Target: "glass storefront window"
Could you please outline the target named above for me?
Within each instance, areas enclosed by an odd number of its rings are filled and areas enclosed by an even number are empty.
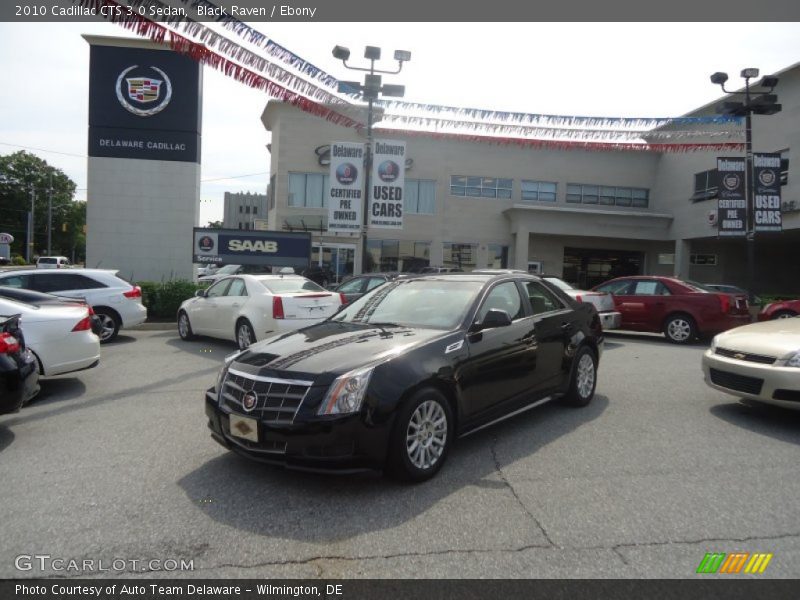
[[[501,269],[508,268],[508,251],[510,247],[498,244],[488,244],[488,268],[494,268]]]
[[[471,271],[476,268],[477,250],[477,244],[451,243],[443,243],[443,262],[442,266],[449,268],[457,268],[465,271]]]
[[[386,240],[368,240],[367,244],[368,248],[367,261],[365,272],[419,272],[430,263],[430,242]]]

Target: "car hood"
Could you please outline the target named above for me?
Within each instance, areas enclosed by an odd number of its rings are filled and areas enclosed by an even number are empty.
[[[747,325],[733,329],[721,334],[716,338],[718,347],[736,351],[770,356],[781,357],[791,352],[800,351],[800,317],[786,319],[779,319]]]
[[[451,334],[441,330],[401,327],[389,327],[381,328],[364,324],[357,324],[326,321],[294,332],[264,340],[253,345],[233,361],[230,367],[252,374],[267,376],[310,380],[319,385],[327,384],[338,375],[362,366],[379,363],[404,354],[423,343]]]

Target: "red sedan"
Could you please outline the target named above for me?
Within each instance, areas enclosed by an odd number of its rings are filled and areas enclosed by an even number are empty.
[[[669,341],[680,344],[687,343],[699,336],[709,336],[738,326],[747,324],[751,322],[746,295],[721,293],[705,289],[700,285],[669,277],[649,276],[616,278],[597,286],[593,290],[608,292],[613,295],[616,307],[622,316],[621,329],[656,333],[663,332]]]
[[[759,321],[763,321],[782,318],[791,318],[800,315],[800,299],[794,300],[787,300],[770,303],[764,306],[757,317]]]

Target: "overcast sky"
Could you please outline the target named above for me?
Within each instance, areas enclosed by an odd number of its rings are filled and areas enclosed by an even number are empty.
[[[733,86],[740,86],[739,71],[745,67],[759,67],[763,76],[800,61],[800,24],[572,23],[341,24],[333,23],[253,23],[256,29],[339,79],[360,79],[360,74],[345,69],[330,53],[335,44],[348,46],[357,65],[365,45],[379,45],[390,58],[396,48],[412,51],[412,59],[398,76],[384,78],[384,82],[404,84],[408,101],[549,114],[630,117],[676,117],[720,97],[720,89],[709,82],[711,72],[728,71]],[[67,173],[78,185],[77,198],[86,200],[86,173],[89,47],[80,34],[134,36],[114,24],[0,24],[0,66],[5,82],[0,93],[0,155],[26,148]],[[259,119],[268,99],[265,93],[244,86],[211,69],[204,68],[201,223],[222,218],[222,200],[224,191],[265,192],[269,172],[268,135]],[[219,32],[240,42],[233,33],[219,28]]]

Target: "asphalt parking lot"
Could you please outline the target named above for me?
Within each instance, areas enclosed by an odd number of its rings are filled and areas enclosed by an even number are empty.
[[[562,578],[693,577],[706,552],[767,552],[775,554],[763,578],[800,576],[800,413],[744,404],[704,386],[699,365],[704,346],[676,347],[654,336],[610,335],[600,368],[596,399],[587,409],[570,409],[551,403],[457,442],[441,474],[427,483],[410,487],[374,475],[338,477],[293,472],[252,463],[227,452],[208,437],[203,409],[203,390],[212,385],[221,359],[234,350],[234,345],[207,340],[182,342],[174,331],[128,331],[104,348],[99,368],[46,381],[40,398],[17,414],[0,417],[0,577],[67,576],[119,576],[117,572],[18,571],[14,566],[18,555],[48,555],[69,560],[192,560],[193,571],[155,573],[167,576],[216,577],[415,577]],[[142,568],[125,567],[132,576]]]

